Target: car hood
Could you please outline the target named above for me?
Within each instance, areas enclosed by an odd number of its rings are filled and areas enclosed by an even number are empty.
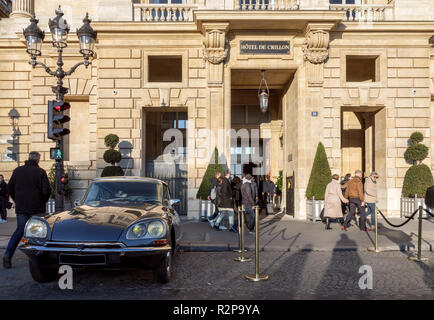
[[[56,214],[45,217],[51,229],[51,241],[117,241],[121,235],[123,231],[135,222],[144,218],[160,217],[164,216],[164,212],[161,206],[151,205],[147,205],[140,208],[118,207],[98,207],[82,206]]]

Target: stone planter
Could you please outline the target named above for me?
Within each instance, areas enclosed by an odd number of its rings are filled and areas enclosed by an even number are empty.
[[[214,211],[214,206],[210,200],[200,200],[199,209],[200,207],[200,221],[207,221],[207,218],[213,215]]]
[[[307,215],[307,219],[313,221],[313,222],[317,221],[321,221],[320,214],[324,207],[324,200],[307,200],[306,207]]]
[[[424,198],[413,198],[401,197],[401,201],[400,212],[401,218],[405,217],[406,218],[410,217],[419,206],[422,205],[424,209],[428,209],[427,210],[432,213],[433,210],[426,207]],[[424,210],[422,216],[424,218],[428,218],[428,215]],[[415,218],[417,218],[419,214],[416,214]]]

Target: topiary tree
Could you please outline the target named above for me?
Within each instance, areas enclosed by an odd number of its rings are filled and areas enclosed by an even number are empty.
[[[208,200],[209,192],[210,194],[211,184],[211,180],[215,175],[217,172],[221,172],[223,175],[223,169],[221,165],[219,164],[218,157],[219,153],[217,148],[215,148],[214,153],[208,166],[206,170],[196,196],[197,199]],[[211,160],[214,159],[214,161]]]
[[[112,165],[104,168],[101,177],[112,176],[123,176],[125,171],[119,166],[114,165],[122,160],[121,153],[117,150],[113,149],[118,145],[119,141],[119,137],[114,134],[108,134],[104,139],[105,146],[110,149],[106,150],[103,156],[104,161]]]
[[[433,176],[429,167],[421,162],[428,156],[428,147],[421,143],[424,138],[422,132],[414,132],[410,137],[410,145],[407,149],[404,156],[408,160],[413,162],[413,165],[407,171],[404,179],[403,192],[403,197],[415,197],[422,198],[425,196],[426,190],[434,184]]]
[[[283,170],[279,170],[279,176],[276,182],[276,186],[279,192],[282,193],[283,181]]]
[[[314,161],[306,192],[306,198],[312,201],[313,197],[317,200],[324,200],[325,196],[325,190],[328,183],[332,180],[331,173],[325,149],[321,141],[318,145]]]

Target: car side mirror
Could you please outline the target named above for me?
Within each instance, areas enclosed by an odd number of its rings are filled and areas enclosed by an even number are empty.
[[[179,204],[180,202],[180,200],[178,199],[171,199],[170,202],[169,202],[172,207]]]

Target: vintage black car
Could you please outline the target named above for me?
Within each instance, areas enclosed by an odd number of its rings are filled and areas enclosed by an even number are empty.
[[[58,274],[59,265],[69,265],[73,267],[93,266],[102,267],[108,266],[113,267],[129,266],[153,269],[158,282],[167,283],[171,276],[171,260],[177,249],[181,234],[179,217],[174,207],[179,201],[170,199],[170,192],[166,183],[156,179],[136,177],[107,177],[94,179],[90,185],[83,199],[73,209],[43,217],[34,216],[26,223],[24,238],[25,244],[19,248],[28,255],[31,275],[36,282],[45,282],[55,280]]]

